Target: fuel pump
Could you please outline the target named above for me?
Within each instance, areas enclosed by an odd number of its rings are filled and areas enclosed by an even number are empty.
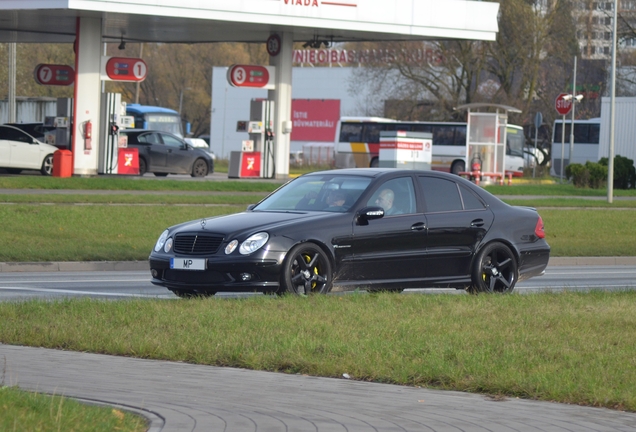
[[[274,152],[273,145],[274,140],[273,125],[273,116],[274,102],[269,100],[252,100],[250,104],[250,123],[255,122],[260,122],[262,126],[258,131],[252,130],[249,134],[249,139],[254,142],[254,150],[261,153],[261,173],[260,177],[267,178],[273,178],[275,174]]]
[[[125,116],[126,104],[121,102],[121,94],[117,93],[103,93],[102,97],[100,141],[100,148],[98,164],[98,173],[103,174],[118,174],[119,154],[120,141],[119,136],[120,124],[122,116]]]
[[[252,100],[250,106],[250,121],[239,121],[237,125],[237,131],[248,133],[249,139],[244,141],[242,145],[242,151],[232,151],[230,155],[230,161],[228,173],[228,177],[233,178],[248,177],[255,178],[273,178],[275,174],[273,119],[273,101],[265,100]]]

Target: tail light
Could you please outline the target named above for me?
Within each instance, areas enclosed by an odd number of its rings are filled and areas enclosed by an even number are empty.
[[[542,239],[545,238],[545,233],[543,220],[542,220],[541,216],[539,216],[535,228],[535,234],[537,237]]]

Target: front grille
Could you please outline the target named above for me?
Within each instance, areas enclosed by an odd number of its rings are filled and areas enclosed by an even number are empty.
[[[174,248],[175,253],[192,254],[214,254],[216,252],[223,241],[223,236],[213,234],[199,233],[187,233],[183,234],[179,234],[175,235]]]

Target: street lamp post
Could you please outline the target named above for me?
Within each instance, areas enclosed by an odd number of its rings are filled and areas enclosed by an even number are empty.
[[[183,89],[182,89],[180,93],[179,102],[179,109],[178,111],[181,116],[182,111],[182,107],[183,97],[184,91],[191,90],[193,89],[188,87],[187,87]]]
[[[607,197],[608,204],[613,202],[613,188],[614,170],[615,120],[615,100],[616,68],[617,33],[617,17],[618,1],[614,0],[613,27],[612,54],[610,102],[610,131],[608,163]]]

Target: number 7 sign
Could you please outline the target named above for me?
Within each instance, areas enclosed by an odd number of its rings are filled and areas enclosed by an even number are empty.
[[[143,81],[146,77],[148,69],[146,64],[142,59],[138,58],[108,57],[103,57],[102,78],[104,80],[138,82]]]

